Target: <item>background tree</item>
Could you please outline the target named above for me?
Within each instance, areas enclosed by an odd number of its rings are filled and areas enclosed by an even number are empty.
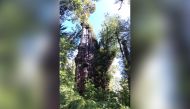
[[[121,54],[121,58],[120,58],[123,65],[124,69],[125,70],[121,71],[123,75],[122,79],[121,84],[123,90],[120,91],[121,97],[120,99],[123,104],[127,105],[131,104],[129,103],[130,85],[130,69],[131,61],[130,52],[131,48],[130,43],[130,25],[129,20],[123,20],[121,19],[117,16],[106,16],[105,20],[102,26],[102,30],[100,33],[100,37],[101,37],[100,41],[101,49],[103,49],[107,52],[104,54],[109,54],[110,51],[114,52],[116,55],[116,52],[120,52]],[[109,57],[108,55],[105,57]],[[115,54],[113,57],[115,58]],[[101,57],[103,57],[102,55]]]
[[[131,62],[130,53],[131,48],[130,43],[130,24],[130,20],[123,20],[121,19],[117,16],[108,16],[110,15],[106,16],[105,21],[102,26],[102,31],[100,33],[100,38],[101,36],[100,42],[100,46],[105,49],[109,51],[110,50],[120,51],[124,65],[125,69],[125,70],[124,74],[126,78],[127,76],[126,72],[129,70],[130,66],[130,60]]]

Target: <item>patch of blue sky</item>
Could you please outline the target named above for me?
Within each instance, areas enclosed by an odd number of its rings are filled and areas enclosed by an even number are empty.
[[[64,22],[60,21],[61,25],[67,27],[64,31],[60,31],[63,32],[67,32],[67,33],[75,31],[73,30],[77,28],[75,28],[77,24],[78,24],[80,23],[76,21],[74,22],[66,20]]]
[[[96,2],[96,8],[95,12],[91,15],[89,20],[91,25],[92,25],[95,33],[98,39],[98,36],[101,29],[101,26],[105,18],[105,14],[113,15],[117,15],[121,17],[121,19],[128,19],[130,16],[130,5],[128,1],[129,0],[123,0],[125,1],[124,4],[123,4],[121,9],[119,11],[120,5],[120,3],[115,3],[116,0],[98,0],[100,1]]]

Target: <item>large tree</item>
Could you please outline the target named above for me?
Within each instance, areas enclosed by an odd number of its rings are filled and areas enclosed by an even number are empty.
[[[129,20],[123,20],[121,19],[117,16],[111,16],[107,15],[105,20],[102,26],[102,29],[100,33],[100,38],[101,36],[100,43],[101,47],[102,47],[109,51],[111,50],[115,50],[120,51],[120,52],[122,56],[123,62],[124,60],[126,70],[129,70],[131,58],[130,60],[130,48],[131,50],[130,41],[130,24]]]

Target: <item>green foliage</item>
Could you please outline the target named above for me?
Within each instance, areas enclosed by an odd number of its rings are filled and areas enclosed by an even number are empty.
[[[74,71],[75,73],[75,67],[74,63],[68,67],[67,67],[61,70],[60,71],[60,109],[127,109],[127,105],[122,105],[125,103],[120,102],[120,94],[107,90],[102,89],[101,87],[97,88],[95,86],[90,80],[88,81],[86,81],[86,88],[84,94],[84,96],[80,96],[78,92],[76,91],[75,86],[75,76]],[[125,99],[123,98],[122,100],[125,100],[126,98]]]
[[[112,16],[106,15],[105,18],[105,20],[102,26],[102,29],[100,33],[100,38],[101,36],[100,43],[101,47],[102,47],[106,50],[110,51],[111,50],[117,50],[118,46],[117,48],[117,35],[119,27],[119,17],[117,16]]]
[[[71,42],[67,39],[68,38],[64,36],[60,38],[59,48],[60,48],[59,56],[60,58],[60,68],[61,70],[66,68],[65,67],[65,66],[67,62],[67,55],[69,50],[72,50],[76,47],[74,45],[70,43]]]
[[[108,90],[104,90],[100,87],[101,88],[96,88],[94,84],[89,80],[90,81],[86,81],[86,89],[84,93],[84,96],[80,96],[78,92],[76,91],[75,86],[75,76],[74,74],[75,68],[74,64],[70,66],[72,67],[68,67],[65,69],[60,71],[60,109],[128,109],[128,108],[124,101],[125,101],[129,98],[125,98],[125,96],[122,96],[126,93],[124,91],[119,93],[116,93]],[[125,85],[124,86],[125,88]],[[123,100],[120,100],[121,99]]]
[[[71,86],[71,83],[70,85],[63,83],[61,84],[60,89],[61,94],[60,99],[60,109],[127,109],[127,106],[121,104],[119,100],[118,94],[117,94],[114,92],[109,91],[105,91],[100,88],[95,88],[94,85],[89,82],[86,85],[86,90],[84,96],[85,97],[80,96],[77,92],[72,86],[74,86],[74,79]],[[73,75],[68,74],[71,76]],[[65,72],[64,72],[65,74],[67,73]],[[63,78],[63,77],[64,76],[60,77]],[[66,78],[65,76],[64,78]],[[63,75],[63,72],[62,73]]]
[[[99,46],[97,51],[96,51],[94,60],[95,60],[93,64],[94,68],[93,73],[90,78],[91,78],[96,88],[100,88],[100,86],[103,90],[107,90],[108,88],[111,76],[108,71],[115,57],[118,50],[117,43],[117,38],[116,34],[119,27],[119,22],[118,17],[114,17],[106,16],[106,18],[103,25],[102,26],[102,30],[100,33],[100,44],[99,42],[100,48]]]
[[[79,20],[81,22],[86,22],[88,19],[91,13],[93,13],[95,10],[95,5],[93,1],[95,0],[61,0],[60,3],[60,12],[61,10],[60,14],[66,17],[63,18],[70,18],[72,20]]]
[[[95,56],[95,60],[96,60],[94,63],[94,71],[91,78],[92,78],[93,82],[94,83],[96,88],[99,88],[100,87],[105,90],[108,88],[110,80],[111,75],[108,72],[108,70],[113,61],[114,58],[116,54],[116,51],[109,51],[108,53],[108,51],[104,49],[100,49],[96,52]]]
[[[129,106],[130,104],[130,93],[128,85],[127,79],[122,79],[121,82],[122,89],[123,90],[119,91],[119,99],[122,105]]]

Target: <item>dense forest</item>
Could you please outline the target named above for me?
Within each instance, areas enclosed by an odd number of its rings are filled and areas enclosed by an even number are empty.
[[[102,23],[101,29],[98,35],[94,34],[93,26],[90,24],[89,19],[90,15],[94,13],[96,9],[96,0],[60,0],[60,30],[61,28],[60,37],[60,78],[60,109],[130,109],[130,68],[131,62],[130,53],[131,49],[130,42],[130,19],[122,19],[117,15],[112,15],[106,14],[103,22]],[[120,79],[115,78],[113,74],[120,71],[121,77]],[[121,4],[118,10],[122,8],[123,0],[114,2]],[[72,25],[74,27],[72,29],[68,29],[68,25]],[[116,59],[117,61],[117,65],[114,65]]]

